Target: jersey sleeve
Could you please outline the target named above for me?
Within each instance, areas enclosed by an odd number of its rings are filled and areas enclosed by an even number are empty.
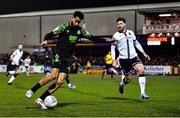
[[[116,33],[111,37],[114,38],[116,41],[117,37],[116,39]]]
[[[118,34],[116,33],[111,37],[115,40],[113,40],[115,44],[118,40]]]
[[[59,26],[54,29],[49,33],[46,34],[44,38],[44,40],[53,40],[57,38],[59,34],[63,33],[69,25],[67,24],[69,23],[64,23],[66,24],[63,24]]]
[[[82,37],[85,38],[90,39],[88,38],[92,37],[91,33],[90,33],[86,30],[82,28],[81,27]]]
[[[140,43],[136,40],[134,42],[135,47],[142,53],[144,52],[144,51]]]
[[[144,52],[144,51],[141,45],[136,38],[136,37],[133,31],[129,30],[130,33],[133,37],[134,46],[138,49],[141,53]]]
[[[106,42],[106,40],[97,36],[94,36],[86,30],[82,28],[81,27],[82,37],[82,38],[86,38],[92,41],[97,43],[101,43]]]
[[[16,54],[17,56],[17,50],[16,50],[11,54],[15,56]]]
[[[70,24],[67,23],[63,24],[59,26],[52,30],[53,34],[56,35],[64,32],[65,30],[69,25]]]
[[[131,31],[132,37],[133,35],[133,39],[135,42],[136,38],[136,37],[133,31]]]

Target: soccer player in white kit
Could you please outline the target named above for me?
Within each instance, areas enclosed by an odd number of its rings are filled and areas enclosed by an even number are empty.
[[[11,74],[12,75],[8,82],[8,85],[11,85],[12,83],[16,78],[16,77],[19,73],[19,62],[23,60],[21,60],[23,53],[22,48],[23,50],[23,45],[18,45],[18,49],[15,50],[10,57],[11,64],[8,71],[10,75]]]
[[[120,82],[119,91],[122,95],[124,91],[124,86],[130,82],[132,78],[131,71],[132,68],[138,72],[139,78],[139,83],[141,92],[140,97],[142,99],[149,99],[149,97],[145,92],[146,78],[144,74],[144,66],[142,62],[138,57],[136,50],[137,49],[140,51],[147,60],[150,60],[150,58],[145,52],[140,44],[136,39],[136,37],[133,31],[129,30],[126,29],[126,19],[122,17],[119,17],[116,21],[117,23],[117,27],[118,31],[114,34],[112,39],[114,42],[111,47],[112,56],[113,60],[113,64],[114,68],[116,66],[116,62],[115,57],[116,57],[115,52],[115,48],[117,48],[119,55],[118,54],[120,64],[123,70],[125,75]]]
[[[30,76],[29,72],[31,60],[30,56],[27,56],[24,60],[23,62],[26,70],[26,75],[29,76]]]

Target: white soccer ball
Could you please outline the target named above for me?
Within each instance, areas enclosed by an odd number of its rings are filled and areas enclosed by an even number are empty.
[[[44,101],[44,102],[46,106],[47,107],[52,108],[56,106],[57,106],[57,100],[55,96],[51,95],[50,95],[46,97]]]

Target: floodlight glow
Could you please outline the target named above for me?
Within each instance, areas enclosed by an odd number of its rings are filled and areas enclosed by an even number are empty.
[[[173,16],[171,14],[159,14],[159,17],[166,17]]]

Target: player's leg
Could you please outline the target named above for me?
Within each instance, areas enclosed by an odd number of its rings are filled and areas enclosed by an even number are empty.
[[[16,71],[10,71],[10,74],[12,74],[11,78],[8,80],[8,85],[12,85],[13,81],[15,80],[17,75]]]
[[[104,79],[104,75],[106,75],[109,68],[109,66],[110,65],[106,64],[102,74],[102,79]]]
[[[69,76],[69,74],[67,72],[66,82],[69,88],[74,89],[72,88],[76,88],[76,86],[72,84],[71,84]]]
[[[11,65],[9,69],[9,74],[11,74],[12,75],[10,79],[8,81],[8,85],[11,85],[12,83],[16,78],[19,73],[19,67],[16,65]]]
[[[124,92],[124,86],[129,83],[131,82],[132,78],[132,76],[130,72],[131,70],[131,64],[129,59],[120,59],[119,62],[120,60],[121,69],[122,73],[121,78],[119,85],[119,91],[122,95]]]
[[[124,92],[124,86],[131,82],[132,78],[132,74],[129,72],[127,73],[124,74],[126,75],[121,75],[122,78],[120,84],[119,91],[122,95]]]
[[[7,65],[6,76],[7,76],[11,73],[9,73],[11,65],[11,61],[8,61]]]
[[[46,106],[42,103],[44,102],[40,102],[41,103],[43,104],[37,104],[39,103],[39,100],[45,101],[43,100],[48,96],[52,94],[57,90],[58,90],[58,89],[64,82],[67,77],[68,70],[68,66],[70,62],[69,62],[70,60],[69,59],[71,58],[67,57],[65,58],[64,56],[63,59],[59,62],[61,62],[60,65],[59,70],[62,72],[59,72],[57,80],[50,86],[49,87],[39,98],[40,99],[35,100],[35,103],[43,109],[46,109],[42,107]]]
[[[114,75],[117,75],[118,73],[117,69],[113,67],[111,67],[111,69]]]
[[[41,107],[41,109],[47,109],[47,108],[44,104],[44,102],[43,102],[46,97],[53,94],[57,89],[58,91],[58,89],[64,82],[67,76],[67,74],[63,72],[61,73],[59,73],[59,77],[58,77],[57,81],[50,86],[49,86],[48,90],[45,91],[39,98],[35,100],[35,104]]]
[[[106,69],[103,69],[102,78],[101,77],[102,81],[104,78],[105,73],[106,75]]]
[[[29,66],[25,66],[26,70],[26,75],[29,76],[30,76],[29,71],[30,66],[29,68]]]
[[[66,82],[69,88],[73,89],[77,87],[76,86],[72,84],[71,85],[69,74],[71,70],[70,65],[67,69],[68,71],[66,79]]]
[[[58,77],[59,69],[57,68],[52,68],[51,73],[49,76],[46,76],[44,77],[36,84],[29,90],[27,91],[25,95],[27,96],[25,97],[31,98],[34,93],[40,88],[46,84],[50,81],[51,81],[57,78]]]
[[[56,83],[54,83],[50,86],[49,86],[48,90],[47,90],[39,97],[43,100],[49,95],[53,94],[64,82],[67,76],[67,74],[63,73],[59,73],[59,75],[57,81],[54,82]]]
[[[134,68],[139,74],[139,82],[141,94],[140,93],[140,98],[143,99],[149,99],[149,98],[148,94],[147,96],[145,90],[146,82],[146,78],[144,74],[144,65],[141,63],[139,63],[135,65]]]
[[[108,68],[110,69],[108,70],[111,75],[111,79],[114,79],[112,68]]]
[[[67,84],[71,83],[70,82],[69,74],[67,74],[66,81]]]
[[[111,79],[114,79],[114,75],[118,74],[117,73],[117,72],[114,67],[111,66],[110,69],[111,75]]]

